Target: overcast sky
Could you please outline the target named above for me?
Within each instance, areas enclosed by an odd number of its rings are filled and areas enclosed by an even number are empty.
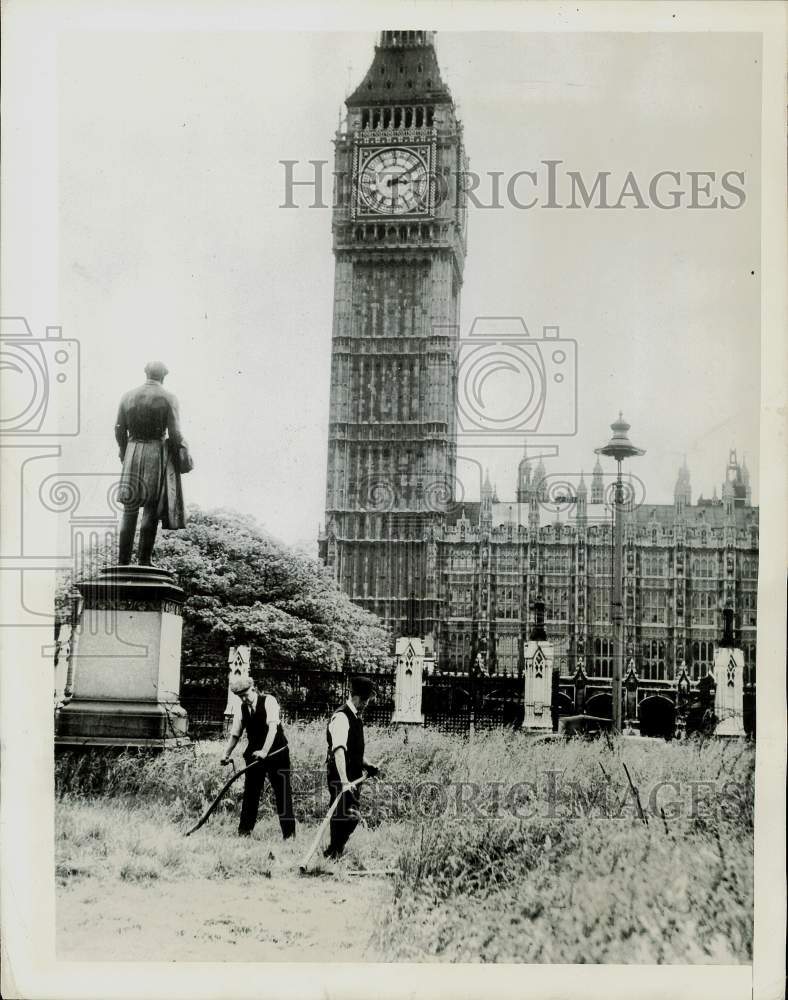
[[[250,511],[277,536],[291,542],[314,539],[324,508],[333,277],[329,208],[284,209],[284,159],[304,161],[333,160],[332,140],[343,98],[361,79],[373,57],[373,34],[239,33],[62,34],[58,54],[59,324],[82,344],[83,423],[81,436],[64,446],[63,468],[105,472],[117,469],[113,424],[119,395],[141,380],[145,361],[159,357],[167,363],[197,467],[185,480],[186,500]],[[542,160],[558,160],[592,184],[598,171],[609,171],[614,201],[629,170],[644,191],[658,171],[677,171],[689,199],[689,171],[715,171],[718,197],[720,174],[743,170],[746,199],[738,210],[642,209],[565,209],[470,208],[462,317],[463,334],[477,315],[521,315],[533,335],[553,324],[578,345],[578,435],[559,441],[560,455],[547,466],[558,473],[590,471],[619,407],[632,424],[631,438],[648,452],[633,465],[654,502],[669,502],[678,466],[686,452],[694,496],[720,486],[730,446],[747,455],[757,501],[760,306],[759,151],[760,67],[759,37],[740,34],[438,34],[437,57],[460,110],[471,169],[482,177],[481,196],[489,189],[488,173],[529,170],[545,176]],[[502,499],[513,495],[521,440],[510,450],[464,453],[488,465]]]

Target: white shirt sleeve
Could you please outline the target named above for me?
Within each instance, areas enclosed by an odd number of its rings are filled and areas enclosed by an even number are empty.
[[[340,748],[347,750],[347,743],[349,731],[349,722],[346,716],[342,711],[333,716],[329,724],[329,733],[331,738],[332,750]]]
[[[277,726],[280,722],[280,711],[278,703],[273,696],[267,695],[264,702],[266,715],[266,720],[269,726]]]
[[[233,720],[230,732],[233,737],[240,738],[243,730],[242,707],[242,700],[236,697],[236,702],[233,714]]]

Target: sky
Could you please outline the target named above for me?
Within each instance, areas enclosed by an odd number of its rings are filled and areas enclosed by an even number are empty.
[[[142,381],[145,362],[160,357],[172,370],[165,384],[177,395],[196,468],[183,482],[187,501],[247,511],[287,543],[313,542],[324,514],[333,283],[330,208],[310,208],[307,189],[295,193],[298,208],[285,208],[284,160],[298,160],[298,177],[311,176],[310,160],[324,161],[328,203],[333,140],[343,100],[368,69],[376,37],[373,33],[159,32],[77,31],[60,35],[57,53],[57,302],[63,334],[81,342],[81,434],[63,444],[62,468],[108,474],[119,468],[112,429],[120,394]],[[631,437],[647,454],[631,464],[652,502],[670,502],[677,469],[686,453],[694,498],[722,483],[729,446],[746,455],[757,503],[760,310],[760,41],[749,34],[439,33],[435,47],[463,123],[466,149],[486,204],[493,172],[537,171],[543,202],[546,159],[560,161],[559,184],[574,170],[591,186],[598,172],[608,170],[613,202],[630,170],[644,193],[658,171],[679,171],[685,201],[678,209],[636,208],[631,197],[622,209],[517,208],[502,197],[502,208],[469,207],[468,248],[461,305],[461,337],[478,316],[520,316],[537,339],[544,326],[558,326],[577,358],[576,374],[561,389],[577,395],[577,431],[572,437],[530,439],[560,450],[546,465],[555,474],[589,473],[619,409],[632,424]],[[469,500],[477,494],[478,471],[487,467],[502,499],[513,496],[523,437],[514,435],[508,447],[472,449],[460,440],[460,474]],[[744,204],[732,209],[689,209],[690,171],[714,171],[713,194],[720,195],[720,175],[744,171]],[[517,189],[523,201],[532,194],[527,182]]]

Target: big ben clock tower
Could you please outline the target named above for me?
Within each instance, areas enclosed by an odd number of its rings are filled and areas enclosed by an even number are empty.
[[[434,31],[383,31],[366,77],[346,101],[347,119],[335,138],[335,193],[333,221],[335,276],[325,532],[320,541],[321,555],[344,591],[358,604],[382,617],[396,635],[433,635],[439,616],[436,570],[436,544],[442,533],[444,512],[453,498],[456,460],[455,387],[459,305],[465,249],[465,207],[461,179],[466,169],[461,127],[449,90],[441,78],[434,46]]]

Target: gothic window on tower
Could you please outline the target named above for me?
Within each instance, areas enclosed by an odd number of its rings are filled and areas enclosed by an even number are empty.
[[[517,550],[512,546],[501,546],[497,554],[497,567],[499,571],[510,572],[516,570],[517,566]]]
[[[661,553],[647,552],[643,554],[641,562],[641,575],[645,577],[661,577],[665,576],[666,570],[666,556]]]
[[[497,595],[498,617],[505,619],[514,619],[519,618],[519,589],[512,587],[507,586],[498,588]]]
[[[693,577],[702,578],[715,578],[718,574],[718,563],[716,554],[704,554],[693,556],[691,563],[691,571]]]
[[[742,626],[756,626],[757,622],[757,590],[742,590],[740,603]]]
[[[642,648],[642,654],[639,675],[646,680],[665,680],[665,659],[666,645],[663,640],[652,639],[644,642]]]
[[[613,658],[613,644],[612,639],[603,637],[594,639],[593,646],[593,653],[591,675],[599,677],[611,677]]]
[[[654,589],[652,588],[643,590],[642,618],[643,622],[649,624],[655,623],[660,624],[666,623],[667,617],[667,591],[662,589]]]
[[[472,616],[472,588],[468,586],[458,586],[451,589],[451,613],[453,617],[468,618]]]
[[[692,593],[691,600],[691,624],[694,626],[711,626],[716,623],[717,613],[717,595],[716,590],[710,590],[708,591],[696,591]]]
[[[611,554],[608,547],[595,547],[591,550],[590,565],[590,572],[595,575],[600,576],[609,576],[611,572]]]
[[[597,623],[605,623],[609,622],[611,613],[611,589],[609,585],[599,585],[593,587],[590,594],[589,605],[589,619]]]
[[[559,547],[551,547],[546,550],[544,557],[543,569],[544,573],[565,575],[569,573],[571,569],[570,554],[568,549]]]
[[[568,592],[565,587],[545,587],[544,597],[546,606],[545,610],[546,620],[556,622],[566,622],[568,619]]]
[[[742,556],[740,559],[741,572],[742,578],[752,580],[757,579],[758,571],[758,556]]]
[[[510,675],[515,674],[518,663],[517,635],[502,635],[497,637],[496,647],[497,669],[499,673]]]
[[[692,654],[692,678],[697,681],[711,671],[714,653],[714,642],[711,640],[696,640],[691,644]]]
[[[401,265],[390,262],[384,267],[372,264],[356,264],[354,270],[353,337],[381,337],[402,338],[422,335],[423,331],[418,321],[421,315],[421,301],[428,265]]]

